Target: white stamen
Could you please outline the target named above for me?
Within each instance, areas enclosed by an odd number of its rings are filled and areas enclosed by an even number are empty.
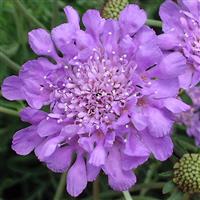
[[[127,56],[127,54],[124,54],[123,57],[126,58]]]
[[[152,83],[150,81],[146,84],[151,85]]]

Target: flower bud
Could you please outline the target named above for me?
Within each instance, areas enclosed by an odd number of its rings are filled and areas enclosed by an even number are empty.
[[[200,154],[185,154],[174,166],[174,176],[173,180],[177,185],[183,192],[192,193],[200,192]]]
[[[108,0],[108,1],[103,8],[102,12],[102,16],[107,19],[111,18],[112,19],[118,19],[120,13],[126,6],[129,3],[128,0]]]

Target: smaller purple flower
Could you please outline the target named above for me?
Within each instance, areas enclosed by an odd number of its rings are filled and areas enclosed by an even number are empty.
[[[192,87],[196,85],[200,80],[200,20],[199,22],[200,16],[199,8],[200,6],[200,0],[179,0],[177,4],[171,0],[167,0],[161,5],[159,13],[163,23],[163,28],[164,34],[159,35],[159,41],[160,47],[164,50],[172,50],[181,52],[186,58],[188,67],[184,74],[179,76],[180,83],[182,88],[187,89]]]
[[[191,136],[193,136],[197,145],[200,145],[200,87],[195,87],[193,88],[192,88],[187,92],[190,97],[191,98],[193,103],[191,107],[188,111],[181,113],[180,118],[181,123],[182,123],[186,126],[187,130],[186,130],[188,135]]]

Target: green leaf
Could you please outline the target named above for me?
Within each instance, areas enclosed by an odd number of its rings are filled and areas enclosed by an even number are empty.
[[[173,173],[172,171],[165,171],[167,172],[163,172],[158,175],[161,177],[170,177],[174,174]]]
[[[172,192],[174,190],[175,186],[172,181],[170,181],[166,183],[163,188],[162,193],[165,194]]]

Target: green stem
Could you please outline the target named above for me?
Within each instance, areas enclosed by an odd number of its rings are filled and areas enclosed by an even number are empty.
[[[18,72],[20,68],[20,66],[9,58],[7,55],[0,51],[0,61],[1,61],[6,64],[9,66],[7,67],[9,67],[13,70],[17,71]]]
[[[130,191],[123,191],[123,193],[125,200],[132,200],[132,198],[129,192]]]
[[[150,167],[148,171],[147,172],[146,179],[145,177],[144,183],[148,184],[149,183],[152,181],[152,177],[155,173],[155,172],[158,167],[158,163],[153,163]],[[144,188],[142,189],[140,194],[143,196],[145,195],[148,190],[148,188]]]
[[[59,184],[58,186],[54,197],[53,200],[61,200],[62,198],[62,194],[63,196],[65,185],[66,179],[66,175],[67,174],[63,173],[60,179]]]
[[[26,46],[27,40],[25,34],[24,36],[24,32],[27,32],[24,29],[24,19],[21,13],[21,12],[16,4],[15,5],[15,12],[13,12],[13,17],[16,25],[17,35],[19,43],[22,47],[23,58],[24,57],[25,59],[27,55],[27,50]]]
[[[100,200],[100,195],[99,182],[99,176],[93,183],[93,200]]]
[[[133,187],[134,188],[130,190],[133,192],[138,191],[144,188],[153,189],[162,189],[165,183],[163,182],[152,182],[148,183],[138,184]]]
[[[59,10],[57,9],[59,8],[58,5],[58,0],[54,0],[53,3],[53,11],[51,25],[52,29],[56,24],[56,22],[58,15],[59,11],[58,13]]]
[[[17,7],[26,18],[27,16],[27,19],[30,19],[28,20],[37,26],[42,27],[40,28],[46,29],[44,25],[31,14],[28,10],[19,0],[14,0],[16,1],[13,1]]]
[[[148,19],[146,23],[147,25],[156,27],[161,28],[162,28],[162,22],[158,20]]]
[[[182,140],[177,141],[180,143],[178,144],[180,144],[184,147],[186,147],[184,148],[193,152],[197,152],[198,150],[198,148],[197,148],[191,144]]]
[[[6,108],[0,106],[0,113],[2,113],[10,115],[17,117],[19,116],[19,115],[17,111]]]

